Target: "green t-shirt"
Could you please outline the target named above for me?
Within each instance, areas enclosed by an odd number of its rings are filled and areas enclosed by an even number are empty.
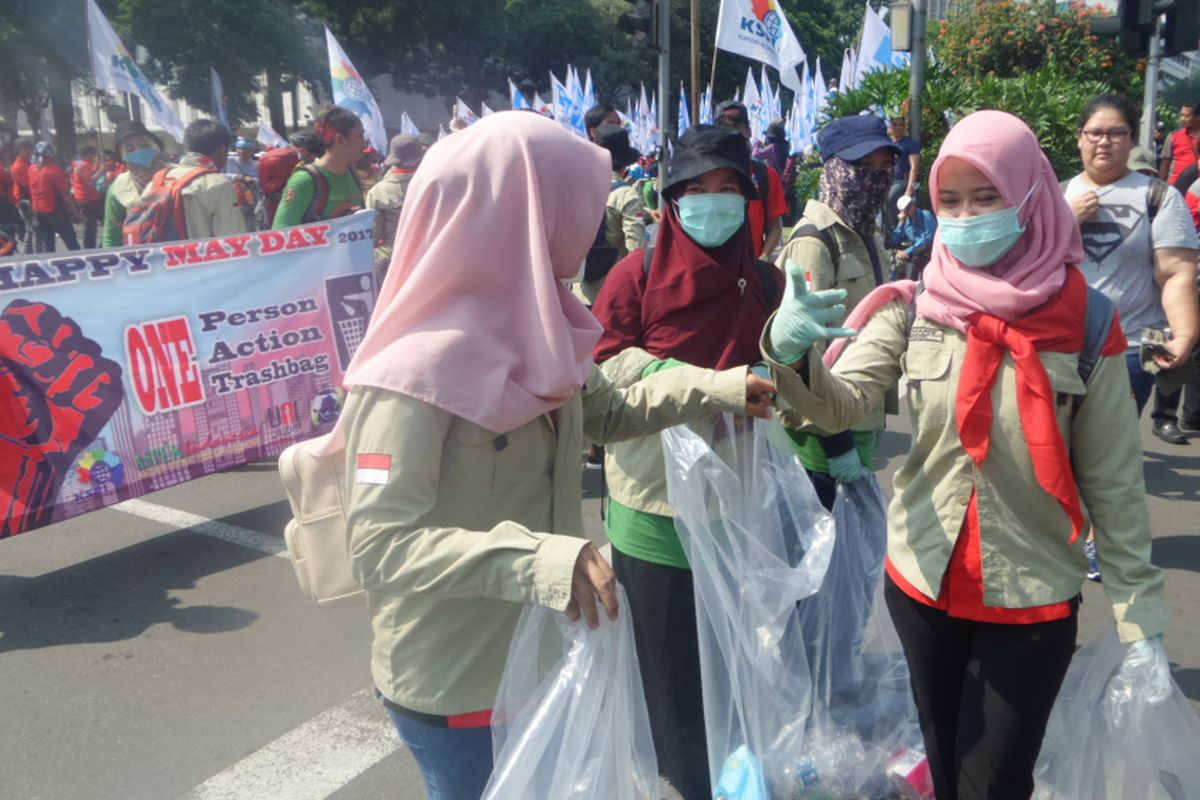
[[[814,472],[829,473],[828,463],[820,436],[785,428],[799,459],[805,468]],[[876,442],[876,431],[852,431],[853,442],[862,464],[867,470],[873,470],[873,452]]]
[[[297,169],[288,180],[272,225],[273,230],[300,225],[314,197],[315,189],[313,177],[304,169]],[[352,168],[340,176],[316,165],[317,169],[324,175],[328,185],[328,196],[324,207],[317,216],[322,219],[335,218],[364,207],[363,194]]]
[[[632,509],[609,498],[606,517],[606,533],[614,548],[625,555],[656,564],[686,569],[691,569],[675,528],[672,518]]]

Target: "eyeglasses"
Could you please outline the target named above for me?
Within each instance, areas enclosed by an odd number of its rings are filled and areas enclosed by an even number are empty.
[[[1131,135],[1131,130],[1127,128],[1122,128],[1118,129],[1107,130],[1097,129],[1088,129],[1082,130],[1082,134],[1086,138],[1088,142],[1095,144],[1106,138],[1111,142],[1117,143],[1124,140]]]

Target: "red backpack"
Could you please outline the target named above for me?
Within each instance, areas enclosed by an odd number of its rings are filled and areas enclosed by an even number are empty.
[[[300,162],[300,155],[297,148],[290,146],[270,149],[260,156],[258,161],[259,173],[259,183],[264,199],[268,222],[272,222],[281,200],[282,194],[291,175]]]
[[[142,244],[183,240],[188,239],[183,200],[181,192],[189,183],[202,175],[215,172],[208,167],[198,167],[175,179],[168,178],[168,173],[175,167],[168,167],[157,172],[139,199],[129,207],[123,226],[122,235],[125,244]]]

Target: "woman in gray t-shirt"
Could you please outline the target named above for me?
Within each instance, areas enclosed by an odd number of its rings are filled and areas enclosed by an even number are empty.
[[[1115,301],[1130,348],[1126,359],[1139,415],[1154,387],[1154,377],[1142,369],[1137,356],[1142,327],[1171,328],[1174,337],[1166,344],[1171,354],[1154,357],[1162,368],[1176,367],[1187,358],[1200,337],[1200,321],[1195,288],[1197,237],[1183,197],[1165,185],[1155,189],[1155,179],[1130,170],[1128,160],[1138,133],[1139,111],[1128,97],[1105,93],[1094,98],[1081,113],[1079,144],[1084,171],[1069,181],[1064,192],[1079,221],[1086,256],[1079,266],[1091,286]]]

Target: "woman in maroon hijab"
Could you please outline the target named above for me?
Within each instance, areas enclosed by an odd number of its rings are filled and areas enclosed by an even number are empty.
[[[771,265],[754,259],[745,205],[756,196],[750,173],[750,152],[744,137],[731,128],[697,125],[679,137],[662,186],[666,203],[657,241],[649,251],[635,251],[613,268],[592,310],[606,330],[593,352],[608,376],[621,386],[681,362],[717,369],[759,361],[759,336],[782,294],[783,275]],[[686,800],[712,797],[706,746],[691,572],[671,519],[660,442],[657,435],[611,446],[605,456],[610,495],[605,529],[613,545],[614,570],[626,590],[660,770]]]

